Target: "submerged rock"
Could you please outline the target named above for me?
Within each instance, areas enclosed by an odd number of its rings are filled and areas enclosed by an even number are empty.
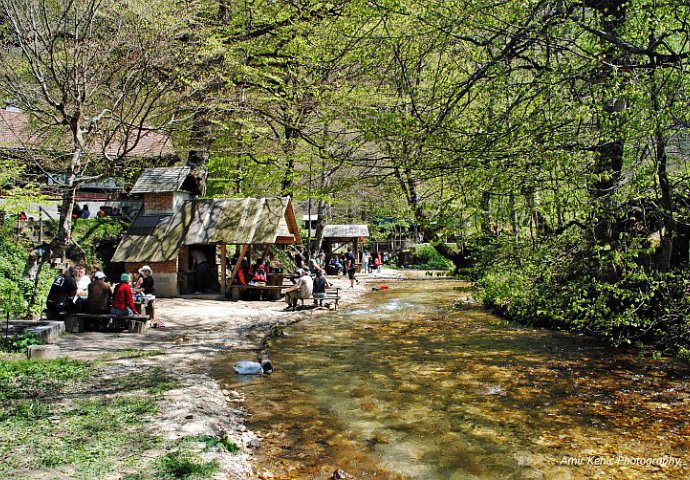
[[[261,375],[265,372],[260,362],[240,361],[235,363],[233,366],[235,372],[241,375]]]

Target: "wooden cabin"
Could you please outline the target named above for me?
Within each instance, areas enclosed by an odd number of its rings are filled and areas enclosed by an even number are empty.
[[[254,198],[232,198],[198,199],[196,185],[188,167],[176,167],[171,169],[147,169],[131,192],[143,195],[143,208],[120,243],[113,257],[112,262],[124,262],[126,271],[134,271],[144,265],[151,266],[156,284],[156,296],[167,297],[193,293],[194,289],[190,253],[194,249],[202,250],[210,264],[210,271],[220,296],[224,296],[226,279],[226,245],[287,245],[302,244],[290,197]]]

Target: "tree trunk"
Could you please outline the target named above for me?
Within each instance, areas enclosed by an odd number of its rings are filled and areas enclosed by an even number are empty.
[[[189,140],[190,148],[188,153],[187,166],[191,167],[202,195],[206,194],[206,181],[207,177],[206,172],[207,164],[210,157],[210,152],[214,139],[212,125],[210,118],[211,113],[206,109],[199,109],[194,115],[192,129]]]
[[[663,271],[667,271],[670,269],[673,250],[673,240],[676,230],[676,223],[673,214],[673,202],[670,182],[668,177],[667,166],[667,141],[662,124],[658,123],[655,127],[655,151],[657,176],[659,184],[661,199],[663,231],[661,237],[661,263],[659,267]],[[657,88],[654,76],[654,72],[652,72],[652,89],[651,93],[652,101],[652,106],[655,113],[659,112],[660,108],[658,95],[656,89]]]
[[[284,130],[285,140],[282,148],[286,158],[285,163],[285,169],[282,182],[281,183],[281,195],[286,196],[293,197],[294,193],[294,183],[293,178],[294,174],[295,160],[294,156],[297,144],[296,142],[298,134],[298,131],[292,127],[286,126]]]
[[[76,187],[72,186],[66,186],[63,191],[60,212],[59,226],[57,235],[51,245],[51,249],[55,254],[64,260],[67,248],[71,240],[72,226],[72,216],[76,193]]]
[[[620,113],[627,107],[624,100],[614,94],[609,98],[605,97],[598,99],[602,105],[597,124],[598,128],[605,131],[608,138],[600,142],[596,148],[595,163],[593,171],[595,179],[588,187],[589,194],[594,204],[592,215],[595,222],[594,229],[594,241],[600,244],[613,244],[618,238],[617,224],[614,219],[615,205],[613,197],[619,186],[623,163],[624,141],[619,136],[624,121]],[[623,30],[626,16],[626,0],[586,0],[585,4],[596,11],[600,16],[601,29],[610,37],[619,38]],[[615,83],[623,80],[616,78],[615,66],[624,64],[627,56],[622,49],[609,43],[598,73],[598,80],[607,90],[612,91],[621,89]]]
[[[326,221],[330,216],[330,207],[328,203],[323,199],[319,199],[317,207],[317,215],[318,215],[315,232],[315,250],[317,253],[321,251],[323,243],[323,235],[324,229],[326,225]]]
[[[480,229],[483,235],[492,235],[491,221],[492,222],[491,212],[490,207],[491,209],[491,196],[490,192],[486,191],[482,193],[482,198],[480,204]]]

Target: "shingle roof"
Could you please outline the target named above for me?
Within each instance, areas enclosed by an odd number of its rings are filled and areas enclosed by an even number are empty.
[[[324,227],[323,234],[323,239],[332,238],[357,238],[368,237],[369,233],[367,225],[328,225]]]
[[[191,168],[186,166],[168,167],[150,168],[144,169],[131,191],[132,194],[136,194],[162,192],[176,192],[182,189],[183,185],[187,179],[191,172]]]
[[[27,150],[37,150],[41,151],[50,150],[59,151],[63,149],[68,149],[66,131],[63,140],[61,135],[56,142],[56,128],[50,129],[50,132],[41,131],[31,126],[29,122],[29,114],[19,111],[11,111],[0,109],[0,148]],[[104,151],[109,155],[119,155],[124,149],[128,149],[135,140],[134,136],[141,134],[134,148],[125,155],[131,157],[152,158],[170,156],[175,154],[171,140],[168,136],[153,130],[140,130],[131,132],[128,140],[110,141]],[[89,151],[95,154],[103,153],[102,149],[92,145]],[[46,145],[51,145],[47,149]]]
[[[301,242],[290,198],[269,198],[219,199],[188,201],[181,210],[172,215],[160,215],[142,214],[137,217],[118,247],[112,259],[115,262],[161,262],[175,260],[182,245],[207,244],[268,244]]]

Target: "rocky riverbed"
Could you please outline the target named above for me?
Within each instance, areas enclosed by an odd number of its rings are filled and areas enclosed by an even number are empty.
[[[252,451],[260,445],[260,440],[245,425],[246,412],[243,408],[244,397],[239,392],[222,388],[209,374],[211,365],[216,356],[228,352],[246,352],[247,360],[254,360],[257,351],[268,332],[277,327],[284,327],[316,315],[329,314],[325,309],[285,312],[285,302],[243,301],[236,302],[198,299],[158,299],[156,303],[157,320],[165,325],[162,329],[150,328],[146,334],[88,332],[62,336],[58,342],[61,356],[83,360],[96,360],[115,356],[127,351],[138,352],[152,351],[157,355],[136,355],[118,360],[112,364],[112,368],[124,371],[136,369],[162,369],[174,377],[180,386],[164,393],[155,427],[172,442],[182,437],[206,435],[225,438],[241,447],[239,453],[231,453],[223,449],[214,449],[204,453],[206,461],[216,460],[219,468],[215,478],[232,479],[243,479],[255,477],[254,471],[261,469],[252,462]],[[363,275],[361,284],[350,289],[348,279],[329,277],[329,281],[341,289],[341,305],[352,303],[374,283],[389,280],[398,276],[394,271],[387,271],[381,276]]]

